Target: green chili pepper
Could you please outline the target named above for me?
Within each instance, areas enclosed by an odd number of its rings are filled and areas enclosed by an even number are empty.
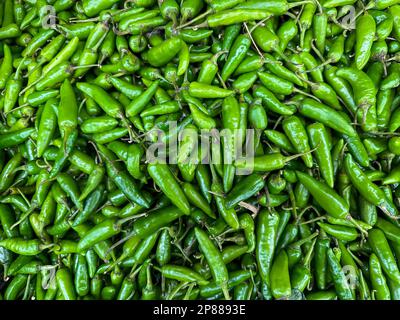
[[[376,255],[375,254],[371,254],[369,262],[369,265],[370,275],[372,287],[375,291],[376,299],[379,300],[390,300],[391,298],[390,292],[384,275],[383,275],[381,266],[379,261]]]
[[[361,71],[367,63],[370,57],[372,44],[375,38],[376,26],[375,21],[372,16],[368,14],[364,14],[359,17],[356,22],[356,45],[355,52],[356,56],[355,59],[356,63],[356,67]]]
[[[392,252],[390,248],[386,238],[384,234],[381,230],[377,229],[371,229],[369,232],[368,241],[373,251],[378,258],[382,268],[387,276],[394,281],[399,282],[399,278],[400,276],[399,271]]]
[[[327,251],[327,255],[329,268],[335,287],[339,300],[353,300],[354,298],[353,294],[350,288],[344,273],[332,249],[330,247]]]
[[[225,298],[229,300],[230,298],[228,290],[228,283],[229,277],[228,272],[222,258],[221,254],[211,241],[206,233],[202,230],[196,227],[195,230],[196,237],[199,243],[200,248],[206,258],[214,279],[216,283],[220,286],[224,294]]]

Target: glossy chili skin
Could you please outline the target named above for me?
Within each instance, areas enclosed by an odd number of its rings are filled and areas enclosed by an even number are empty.
[[[292,116],[283,120],[282,125],[284,131],[286,135],[298,153],[305,153],[302,158],[306,166],[309,168],[313,167],[312,161],[312,157],[310,153],[307,153],[310,151],[310,147],[306,130],[298,117]]]
[[[288,260],[286,252],[283,249],[277,256],[271,268],[270,275],[271,286],[271,290],[273,297],[277,299],[290,295],[291,291],[291,287],[288,266]]]
[[[180,266],[168,265],[166,265],[162,267],[161,271],[162,275],[166,277],[167,278],[174,279],[182,281],[195,282],[199,283],[199,285],[204,285],[208,284],[208,281],[203,278],[198,274],[190,269]]]
[[[339,262],[335,256],[332,249],[329,248],[327,251],[327,255],[329,268],[335,287],[339,300],[353,300],[354,298],[353,294],[346,279],[343,271]]]
[[[121,230],[121,226],[117,222],[116,218],[109,218],[111,219],[106,219],[102,222],[98,224],[94,227],[81,238],[78,244],[78,251],[82,252],[97,243],[110,238],[114,235],[118,234]]]
[[[56,274],[56,279],[58,288],[64,300],[75,300],[76,298],[75,288],[74,287],[72,278],[70,272],[66,269],[59,269]]]
[[[371,254],[369,262],[370,275],[372,287],[375,291],[376,299],[379,300],[390,300],[391,298],[391,294],[384,275],[383,274],[381,266],[379,260],[375,254]]]
[[[263,297],[266,299],[271,299],[271,287],[270,272],[272,264],[272,260],[275,252],[275,240],[278,226],[279,218],[278,213],[269,213],[266,209],[260,212],[257,223],[256,236],[256,257],[258,266],[260,270],[260,274],[263,281],[266,285],[268,289],[268,295]]]
[[[368,61],[371,53],[371,49],[373,40],[375,36],[376,26],[375,21],[371,15],[366,14],[361,16],[357,19],[356,34],[356,47],[355,49],[356,55],[355,59],[356,63],[356,67],[360,70],[362,70]]]
[[[195,230],[196,237],[199,243],[200,248],[206,258],[214,278],[215,282],[221,286],[223,292],[226,299],[230,299],[229,293],[227,289],[228,282],[229,278],[228,272],[222,258],[221,254],[218,250],[214,245],[205,232],[200,229],[196,227]]]
[[[236,38],[231,47],[229,51],[230,51],[223,68],[221,71],[221,77],[225,82],[235,70],[244,58],[251,44],[251,40],[246,35],[241,35]]]
[[[171,201],[186,214],[190,214],[190,206],[181,188],[173,176],[170,170],[166,164],[158,164],[156,163],[148,165],[148,172],[155,182],[164,192]]]
[[[375,130],[376,126],[376,102],[375,87],[372,81],[364,71],[358,70],[355,68],[345,67],[347,68],[341,68],[336,71],[336,75],[343,78],[349,82],[353,89],[355,103],[359,109],[357,112],[357,117],[361,124],[364,131],[371,131]],[[367,114],[363,118],[363,113]]]
[[[134,202],[145,207],[149,207],[149,201],[140,194],[138,186],[136,182],[124,171],[122,171],[120,167],[115,164],[115,156],[106,148],[98,144],[98,147],[100,151],[106,162],[107,172],[112,178],[114,182],[129,199]]]
[[[369,231],[369,235],[368,242],[372,248],[372,249],[378,258],[382,268],[387,276],[394,281],[399,281],[400,276],[399,271],[394,258],[392,251],[384,234],[381,230],[377,229],[373,229]]]
[[[321,290],[325,290],[328,280],[327,274],[328,274],[327,251],[330,246],[330,242],[329,238],[325,235],[321,234],[317,239],[315,247],[315,261],[314,259],[315,267],[315,278],[317,287]]]
[[[318,181],[310,176],[301,172],[296,172],[297,176],[301,182],[308,189],[315,200],[319,203],[321,207],[325,209],[327,213],[328,213],[335,217],[342,218],[346,218],[349,213],[349,209],[347,204],[344,199],[337,194],[336,191],[326,185],[322,182]]]
[[[355,228],[344,226],[331,225],[323,223],[318,223],[322,230],[324,230],[327,234],[331,235],[340,240],[347,241],[354,241],[359,236],[357,231]]]
[[[355,186],[360,193],[372,203],[381,208],[386,214],[390,216],[394,216],[398,214],[397,210],[393,203],[388,199],[380,188],[368,179],[368,178],[353,160],[350,154],[347,154],[345,158],[345,169],[354,186]]]
[[[226,205],[228,209],[232,208],[240,202],[245,200],[256,194],[263,188],[265,184],[264,179],[261,175],[254,174],[249,176],[244,179],[233,188],[228,195],[226,199]],[[251,188],[248,187],[251,186]]]
[[[356,134],[353,127],[351,125],[343,116],[336,111],[314,100],[307,98],[305,98],[300,104],[299,110],[301,114],[307,117],[322,123],[322,124],[344,134],[351,136],[355,136]]]

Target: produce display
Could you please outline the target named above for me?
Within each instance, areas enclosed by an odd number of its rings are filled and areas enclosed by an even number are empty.
[[[0,0],[0,299],[9,300],[400,300],[400,92],[400,0],[126,0]]]

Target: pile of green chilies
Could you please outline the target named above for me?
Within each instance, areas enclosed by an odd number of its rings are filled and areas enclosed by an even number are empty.
[[[0,298],[7,300],[156,300],[220,300],[400,300],[400,90],[400,0],[157,0],[0,0]],[[200,148],[200,141],[209,133],[224,131],[235,132],[235,136],[222,136],[209,162],[203,161],[201,152],[189,161]],[[177,141],[176,159],[149,159],[149,153],[160,141],[166,144],[164,155],[172,150],[170,142]],[[232,145],[249,146],[253,153],[237,157]]]

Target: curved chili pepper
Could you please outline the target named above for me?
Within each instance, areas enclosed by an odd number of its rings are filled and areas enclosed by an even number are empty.
[[[360,121],[364,131],[371,131],[375,130],[376,126],[376,111],[375,107],[376,103],[376,92],[375,87],[372,82],[370,78],[363,71],[352,68],[347,67],[336,70],[336,75],[343,78],[348,81],[351,85],[353,89],[354,95],[354,99],[358,109],[357,113],[357,117]]]
[[[190,207],[188,202],[181,188],[177,182],[169,169],[166,164],[154,163],[150,163],[147,167],[148,172],[153,179],[155,183],[159,186],[171,201],[173,203],[186,214],[190,214]]]
[[[0,69],[0,89],[4,89],[6,85],[7,80],[11,75],[13,67],[12,62],[13,58],[12,53],[9,47],[6,43],[4,43],[3,48],[3,60]]]
[[[372,287],[375,291],[376,297],[379,300],[389,300],[391,299],[391,295],[384,275],[381,268],[380,263],[376,255],[375,254],[371,254],[369,261],[369,268]]]
[[[341,132],[351,137],[355,136],[356,134],[354,129],[348,121],[339,113],[331,108],[324,105],[316,101],[309,98],[305,98],[300,104],[299,108],[299,112],[303,115],[312,119],[318,121],[327,126],[339,132]]]
[[[329,187],[333,188],[334,184],[333,164],[330,151],[329,140],[328,134],[325,127],[319,123],[315,123],[308,126],[307,127],[308,134],[310,139],[311,147],[316,149],[314,153],[322,176],[327,183]]]
[[[376,26],[375,21],[372,16],[368,14],[364,14],[359,17],[356,22],[356,43],[355,52],[356,56],[355,57],[356,67],[361,71],[367,63],[370,57],[372,44],[375,38]]]
[[[315,199],[325,211],[334,217],[346,219],[349,214],[349,209],[347,204],[344,199],[339,196],[336,192],[325,184],[306,174],[298,171],[296,173],[299,180],[310,192]]]
[[[239,35],[235,40],[232,45],[229,51],[229,54],[227,58],[223,68],[221,72],[221,77],[224,82],[232,75],[235,70],[243,60],[251,44],[251,40],[247,36],[243,35]]]
[[[301,156],[306,166],[310,168],[313,166],[311,153],[308,153],[310,150],[307,133],[304,127],[299,118],[295,116],[290,116],[292,117],[285,118],[282,123],[282,127],[286,135],[298,153],[302,153],[305,154]]]
[[[236,186],[235,185],[229,193],[226,198],[226,206],[228,209],[232,208],[237,205],[240,201],[244,201],[257,193],[264,187],[265,183],[264,179],[261,175],[253,174],[241,180]],[[247,187],[251,185],[251,188]]]
[[[269,295],[271,295],[270,290],[271,286],[270,277],[270,272],[272,264],[272,260],[275,252],[275,240],[279,221],[279,217],[276,213],[272,212],[271,215],[268,211],[264,210],[259,213],[257,224],[256,235],[256,257],[259,270],[261,278],[268,288]],[[267,299],[271,297],[265,297]]]
[[[339,299],[344,300],[353,300],[354,298],[353,294],[345,277],[345,275],[341,267],[339,262],[335,256],[332,249],[330,247],[327,251],[328,262],[330,273],[332,277],[338,297]]]
[[[369,231],[368,239],[368,243],[369,243],[373,251],[378,258],[382,268],[385,272],[387,276],[395,282],[399,282],[400,277],[400,273],[396,263],[392,252],[386,238],[384,234],[381,230],[375,228]]]
[[[356,189],[369,201],[375,205],[381,208],[386,214],[390,216],[394,216],[398,215],[398,211],[392,202],[387,198],[382,190],[372,182],[371,182],[365,174],[357,165],[353,160],[351,155],[347,154],[345,158],[344,164],[346,172],[351,180]]]

